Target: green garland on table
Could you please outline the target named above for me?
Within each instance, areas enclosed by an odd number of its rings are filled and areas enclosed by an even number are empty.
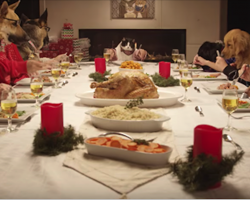
[[[72,150],[79,144],[83,144],[84,140],[82,135],[76,135],[75,132],[74,128],[70,125],[68,127],[64,128],[64,134],[60,136],[60,132],[56,132],[49,135],[45,129],[44,130],[38,129],[36,132],[33,143],[33,150],[34,154],[41,155],[55,156],[63,152],[67,152]]]
[[[176,79],[172,76],[171,76],[168,78],[167,79],[159,75],[161,74],[158,73],[153,74],[155,75],[151,75],[152,78],[155,84],[156,85],[160,87],[166,87],[175,86],[179,86],[180,84],[180,83],[179,79]]]
[[[236,150],[229,155],[222,156],[221,162],[219,163],[214,162],[214,157],[203,154],[198,155],[197,157],[193,159],[193,146],[188,147],[186,161],[183,161],[180,159],[174,163],[170,163],[170,171],[173,175],[178,177],[180,183],[184,185],[185,189],[190,192],[201,190],[206,190],[210,188],[219,182],[223,180],[224,177],[228,175],[233,173],[233,169],[236,164],[241,161],[245,151],[240,151],[238,154]]]
[[[95,80],[93,81],[100,82],[107,81],[108,79],[108,78],[104,76],[111,75],[111,70],[108,71],[105,71],[104,74],[102,74],[98,72],[96,72],[89,74],[89,78],[93,78]]]

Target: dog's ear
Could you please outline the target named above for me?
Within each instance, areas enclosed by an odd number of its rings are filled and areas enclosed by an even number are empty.
[[[0,11],[0,16],[6,16],[8,12],[8,3],[5,1],[4,1],[1,6]]]
[[[47,24],[47,20],[48,16],[47,8],[41,16],[40,15],[39,22],[40,24],[43,23]]]
[[[9,5],[9,7],[11,10],[15,10],[18,6],[20,2],[21,1],[17,1],[16,3]]]
[[[21,18],[22,23],[24,23],[28,21],[29,19],[24,13],[23,15],[22,13]]]
[[[238,36],[240,37],[235,37],[233,38],[235,49],[235,54],[238,55],[248,50],[249,46],[249,37],[247,37],[247,34],[249,33],[244,34],[242,31],[241,35]]]

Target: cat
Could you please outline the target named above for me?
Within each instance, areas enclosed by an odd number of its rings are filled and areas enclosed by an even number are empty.
[[[124,18],[125,14],[127,13],[126,9],[126,5],[128,5],[128,7],[133,7],[133,4],[135,4],[135,0],[121,0],[121,2],[119,4],[119,18]]]
[[[137,18],[147,18],[148,13],[147,0],[135,0],[135,11]]]
[[[133,58],[133,54],[135,50],[135,39],[127,38],[124,37],[117,47],[115,48],[116,52],[117,60],[124,61],[132,60]]]
[[[126,12],[128,13],[124,14],[124,18],[136,18],[136,14],[134,13],[135,11],[135,4],[134,4],[131,6],[130,7],[127,3],[126,6]]]

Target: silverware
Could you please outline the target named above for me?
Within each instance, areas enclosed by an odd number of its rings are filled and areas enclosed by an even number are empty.
[[[197,92],[201,93],[200,92],[200,90],[198,86],[197,88],[195,85],[194,89],[198,91]]]
[[[109,135],[118,135],[126,137],[131,140],[133,140],[135,139],[130,136],[124,133],[118,132],[106,132],[108,133],[101,134],[98,136],[103,137]],[[152,138],[154,139],[146,140],[147,142],[151,142],[155,140],[157,138]]]
[[[237,84],[235,83],[239,81],[237,80],[245,73],[246,69],[242,72],[242,74],[237,77],[239,78],[234,79],[232,85],[233,85]],[[249,67],[249,65],[246,66]]]
[[[235,119],[242,119],[246,117],[250,117],[250,115],[240,116],[242,117],[236,117],[232,115],[231,116]]]
[[[220,53],[219,50],[216,51],[218,57],[219,55],[220,57]]]
[[[200,106],[196,106],[195,109],[196,111],[200,113],[201,116],[205,116],[204,115],[202,111],[202,108]]]
[[[242,93],[242,94],[240,98],[241,99],[248,99],[248,95],[246,93]]]
[[[231,143],[235,146],[237,150],[242,150],[242,147],[238,144],[234,142],[230,135],[226,134],[223,134],[223,137],[224,141]]]
[[[74,72],[72,76],[74,76],[78,75],[78,72]]]
[[[62,84],[63,87],[65,85],[69,82],[66,80],[64,80]]]

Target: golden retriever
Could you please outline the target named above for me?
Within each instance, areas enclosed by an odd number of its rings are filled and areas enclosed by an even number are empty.
[[[250,64],[250,35],[246,32],[239,29],[233,29],[226,34],[224,38],[225,47],[222,52],[223,55],[225,59],[228,59],[234,57],[236,60],[237,69],[239,69],[241,68],[243,64]]]

